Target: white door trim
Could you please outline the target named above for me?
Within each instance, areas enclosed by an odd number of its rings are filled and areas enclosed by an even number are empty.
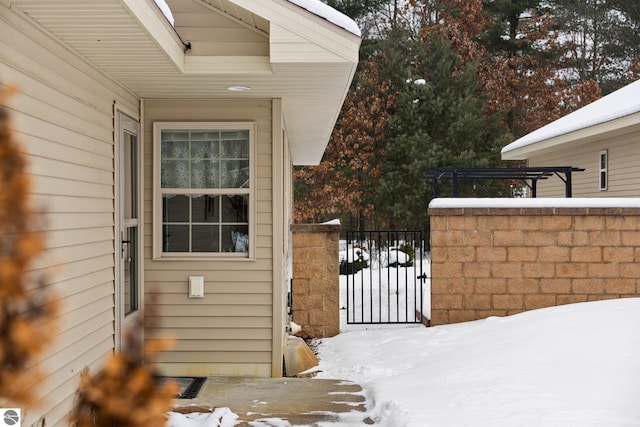
[[[142,191],[143,151],[140,124],[138,118],[125,108],[114,102],[114,135],[115,145],[114,149],[115,179],[115,233],[114,240],[115,262],[115,346],[116,350],[122,350],[126,328],[138,328],[137,321],[141,309],[144,305],[143,272],[143,237],[142,233],[143,223],[142,214],[143,210],[142,197]],[[123,137],[125,132],[136,136],[137,146],[137,155],[136,164],[137,174],[135,186],[137,193],[137,217],[134,221],[124,218],[124,207],[123,203],[124,191],[124,178],[125,158],[123,148]],[[124,289],[125,279],[124,275],[125,265],[122,242],[125,240],[124,233],[132,225],[137,227],[137,241],[135,257],[138,261],[136,275],[138,293],[134,297],[137,303],[137,311],[127,316],[124,309]],[[142,331],[133,331],[137,334],[142,334]]]

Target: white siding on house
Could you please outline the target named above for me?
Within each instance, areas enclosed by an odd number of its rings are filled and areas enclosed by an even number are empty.
[[[573,197],[640,197],[640,170],[638,166],[640,162],[640,129],[629,133],[601,138],[594,141],[581,141],[565,144],[554,149],[540,154],[531,155],[528,161],[529,166],[572,166],[585,168],[585,172],[577,172],[572,174],[573,188]],[[564,184],[559,178],[555,177],[538,183],[537,197],[565,197]],[[608,189],[604,191],[599,190],[599,155],[602,150],[608,150]]]
[[[145,164],[144,176],[145,236],[144,240],[145,264],[144,278],[147,304],[155,304],[159,336],[170,335],[177,339],[175,347],[161,355],[160,368],[166,375],[233,375],[272,376],[273,275],[272,138],[272,100],[145,100],[144,105],[144,122]],[[256,260],[240,259],[233,260],[212,258],[206,261],[152,260],[153,134],[153,121],[244,121],[257,123],[256,234]],[[201,299],[188,299],[188,279],[190,275],[205,276],[205,297]]]
[[[129,92],[118,86],[35,27],[29,21],[0,3],[0,84],[13,86],[18,92],[7,102],[17,137],[27,154],[32,178],[34,202],[45,212],[46,253],[35,263],[34,268],[45,275],[47,287],[60,303],[61,311],[55,325],[50,325],[56,339],[35,364],[47,373],[38,390],[40,401],[38,407],[26,410],[25,426],[40,420],[48,426],[66,426],[81,372],[86,366],[96,370],[114,347],[114,260],[113,107],[114,99],[136,110],[138,101]]]

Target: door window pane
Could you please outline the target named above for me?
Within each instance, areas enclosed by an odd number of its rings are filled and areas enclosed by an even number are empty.
[[[137,227],[130,227],[126,229],[125,237],[126,239],[123,243],[124,273],[124,314],[126,315],[138,309],[139,307],[137,285],[138,265],[137,252],[138,246],[137,231]]]
[[[122,149],[124,166],[123,171],[123,219],[132,219],[137,218],[138,194],[137,184],[138,168],[137,143],[137,137],[127,132],[123,132],[123,145]]]

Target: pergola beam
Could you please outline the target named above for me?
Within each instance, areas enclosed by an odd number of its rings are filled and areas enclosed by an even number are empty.
[[[537,188],[537,182],[555,175],[559,177],[565,184],[565,194],[567,198],[572,197],[572,172],[580,172],[586,169],[568,166],[554,166],[552,167],[535,167],[513,168],[433,168],[425,175],[425,179],[434,179],[434,193],[435,197],[439,197],[441,181],[448,180],[452,182],[453,192],[453,197],[459,197],[459,181],[464,180],[494,179],[503,180],[522,180],[532,191],[532,196],[536,198]],[[527,183],[530,179],[531,183]]]

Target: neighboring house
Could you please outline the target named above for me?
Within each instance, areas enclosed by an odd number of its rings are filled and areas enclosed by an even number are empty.
[[[585,168],[585,172],[575,173],[572,178],[574,197],[640,197],[640,81],[636,81],[519,139],[503,148],[502,153],[502,160],[526,160],[529,166],[568,166]],[[559,178],[552,178],[538,185],[537,197],[565,197],[564,183]]]
[[[121,346],[124,327],[132,326],[145,302],[153,305],[157,333],[177,338],[176,347],[161,356],[160,367],[166,375],[216,375],[281,376],[286,332],[286,300],[291,267],[289,229],[292,207],[292,165],[319,164],[357,66],[360,35],[354,22],[316,0],[166,0],[174,18],[174,26],[153,0],[0,0],[0,83],[19,89],[8,105],[16,134],[29,158],[36,204],[45,211],[47,252],[35,268],[47,272],[48,284],[62,304],[55,342],[39,363],[48,373],[41,386],[42,404],[29,412],[24,425],[65,425],[82,369],[98,370],[106,356]]]

